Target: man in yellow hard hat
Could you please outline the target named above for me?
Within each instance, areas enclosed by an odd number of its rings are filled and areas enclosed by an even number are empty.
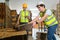
[[[30,10],[27,10],[27,6],[28,6],[25,2],[22,6],[23,10],[21,10],[18,18],[17,25],[19,25],[26,24],[32,20],[32,17],[31,19],[32,15],[32,14]]]
[[[47,32],[47,40],[56,40],[56,39],[54,35],[55,32],[56,32],[56,29],[58,27],[58,23],[56,19],[55,16],[53,13],[50,9],[46,9],[45,4],[43,2],[39,2],[36,7],[38,8],[39,11],[40,11],[39,15],[34,20],[29,23],[33,23],[34,22],[37,21],[38,23],[44,22],[44,24],[45,24],[48,30],[48,32]],[[42,17],[40,18],[40,17]],[[39,20],[38,19],[39,19]],[[38,21],[37,21],[38,20]]]

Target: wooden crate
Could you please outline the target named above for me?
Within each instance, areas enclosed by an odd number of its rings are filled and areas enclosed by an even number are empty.
[[[4,28],[5,24],[4,26],[4,19],[0,19],[0,28]]]
[[[5,27],[11,24],[9,23],[10,21],[10,8],[4,3],[0,3],[0,10],[1,8],[0,14],[1,18],[5,19],[4,20],[5,25],[4,23]]]
[[[12,26],[15,26],[17,21],[17,14],[16,10],[11,10],[10,14],[11,18],[11,22]]]
[[[4,19],[0,19],[0,23],[4,23]]]
[[[18,18],[12,18],[13,23],[15,21],[16,23],[17,19]]]
[[[16,10],[11,10],[11,11],[10,15],[12,16],[16,16],[17,14]]]
[[[12,26],[13,24],[15,27],[16,23],[17,22],[12,22]]]
[[[25,30],[24,31],[20,31],[16,32],[15,30],[10,28],[5,28],[7,29],[2,29],[4,30],[0,29],[0,40],[27,40],[27,34]]]
[[[37,39],[35,40],[47,40],[47,33],[39,32],[37,32],[37,38],[36,36]]]
[[[0,3],[0,18],[5,18],[6,13],[5,11],[6,7],[5,9],[5,3]]]
[[[11,25],[11,18],[10,13],[10,9],[8,5],[6,5],[6,27],[10,27]]]

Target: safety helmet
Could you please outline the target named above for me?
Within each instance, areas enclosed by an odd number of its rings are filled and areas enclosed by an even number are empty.
[[[44,2],[40,1],[37,5],[40,5],[41,4],[45,5]]]
[[[27,8],[27,4],[25,2],[23,5],[24,8]]]
[[[41,4],[45,6],[44,2],[40,1],[41,2],[37,3],[36,7],[40,6]]]

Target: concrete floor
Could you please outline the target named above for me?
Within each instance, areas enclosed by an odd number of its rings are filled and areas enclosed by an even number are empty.
[[[33,40],[31,35],[30,37],[29,35],[28,40]]]
[[[56,39],[59,40],[60,40],[60,37],[57,35],[55,35]]]

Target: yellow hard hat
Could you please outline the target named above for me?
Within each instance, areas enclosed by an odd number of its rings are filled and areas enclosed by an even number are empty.
[[[27,8],[27,4],[25,2],[23,5],[24,8]]]

